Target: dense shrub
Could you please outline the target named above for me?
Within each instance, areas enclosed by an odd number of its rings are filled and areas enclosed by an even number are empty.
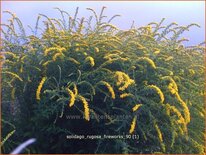
[[[8,25],[4,24],[2,32],[4,35],[1,55],[3,64],[2,78],[3,108],[3,138],[6,142],[2,146],[3,152],[7,153],[26,139],[34,137],[38,141],[25,151],[33,153],[155,153],[159,152],[166,153],[204,153],[204,119],[205,115],[204,106],[205,85],[204,76],[204,49],[202,45],[186,47],[181,43],[187,40],[179,36],[193,26],[199,26],[195,23],[187,26],[180,26],[176,23],[172,23],[166,26],[162,26],[164,19],[159,23],[150,23],[143,27],[137,28],[133,27],[127,30],[120,30],[110,23],[116,16],[107,21],[103,14],[104,6],[99,16],[94,10],[88,8],[94,15],[87,19],[77,17],[78,8],[73,18],[65,12],[59,9],[62,19],[53,19],[41,14],[38,18],[33,35],[27,36],[20,20],[13,14],[7,11],[12,17]],[[134,139],[89,139],[75,140],[67,139],[66,135],[131,135]],[[42,18],[45,27],[37,26]],[[5,139],[9,132],[11,137]],[[140,139],[135,138],[138,134]],[[6,121],[9,128],[5,126]],[[80,117],[75,119],[70,117]]]

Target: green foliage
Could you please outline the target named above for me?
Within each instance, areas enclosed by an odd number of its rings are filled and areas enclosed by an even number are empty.
[[[38,141],[28,150],[34,153],[160,153],[204,153],[204,120],[205,116],[204,105],[205,86],[204,75],[204,49],[202,45],[186,47],[180,43],[186,39],[179,39],[180,35],[191,26],[199,26],[195,24],[191,24],[185,27],[172,23],[167,26],[162,26],[164,19],[159,23],[151,23],[144,27],[134,28],[124,31],[119,29],[110,23],[117,15],[106,21],[104,14],[104,6],[99,16],[94,10],[88,8],[94,15],[87,20],[83,18],[78,18],[78,7],[73,18],[66,12],[57,8],[61,15],[62,19],[53,19],[41,14],[38,19],[32,36],[27,36],[19,19],[11,13],[12,17],[8,25],[2,24],[6,27],[2,31],[4,35],[2,50],[3,62],[3,104],[15,109],[14,111],[3,110],[3,119],[9,118],[16,129],[11,130],[3,126],[4,136],[12,131],[15,136],[8,137],[9,140],[19,144],[26,139],[34,137]],[[139,139],[117,139],[71,140],[66,138],[67,135],[83,135],[139,135]],[[12,150],[10,146],[11,142],[3,142],[3,152],[8,153]],[[44,27],[39,28],[39,22],[43,18]],[[20,31],[15,30],[18,25]],[[128,116],[123,119],[119,116]],[[166,37],[172,33],[172,37]],[[103,120],[98,116],[104,116]],[[43,32],[38,34],[39,29]],[[137,103],[142,105],[137,107]]]

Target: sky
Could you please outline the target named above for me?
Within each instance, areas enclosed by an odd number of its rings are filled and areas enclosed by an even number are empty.
[[[79,16],[89,17],[92,13],[85,8],[91,8],[100,13],[102,7],[106,5],[105,16],[111,17],[116,14],[120,14],[122,16],[115,19],[112,23],[119,28],[124,30],[129,29],[134,21],[136,27],[144,26],[151,22],[160,22],[162,18],[167,18],[162,25],[167,25],[173,22],[175,22],[180,25],[185,26],[190,24],[195,23],[199,24],[202,28],[192,27],[189,32],[184,33],[183,36],[191,40],[184,45],[195,45],[204,41],[205,39],[205,6],[204,1],[2,1],[1,4],[2,7],[1,11],[2,16],[1,23],[7,23],[7,21],[10,17],[9,15],[2,12],[8,10],[17,15],[20,19],[24,25],[28,33],[29,31],[26,25],[30,25],[31,27],[35,27],[36,20],[39,13],[44,14],[52,18],[57,17],[61,17],[58,11],[53,8],[57,7],[66,11],[73,16],[77,7],[79,7]]]

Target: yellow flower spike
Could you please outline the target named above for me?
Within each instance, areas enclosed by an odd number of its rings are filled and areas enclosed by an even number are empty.
[[[179,103],[183,108],[185,122],[187,125],[190,121],[190,113],[189,109],[187,105],[181,98],[178,93],[178,88],[176,83],[171,77],[167,76],[166,76],[161,79],[165,80],[169,80],[170,82],[168,86],[168,88],[171,94],[175,95],[175,96],[179,102]]]
[[[94,50],[94,51],[98,53],[99,52],[99,48],[95,47]]]
[[[115,73],[115,77],[117,77],[117,81],[116,84],[117,86],[121,86],[119,85],[124,84],[120,87],[118,88],[120,89],[118,90],[123,91],[131,85],[135,83],[135,81],[131,79],[130,78],[126,73],[120,71],[116,71]]]
[[[46,56],[50,53],[48,52],[55,51],[59,53],[63,53],[62,52],[66,51],[66,49],[62,47],[63,48],[59,47],[51,47],[49,48],[44,51],[44,55]]]
[[[61,53],[57,53],[52,57],[53,61],[56,61],[57,58],[63,56],[63,54]]]
[[[182,115],[180,111],[174,106],[169,106],[171,105],[167,104],[169,111],[169,115],[172,113],[176,114],[178,118],[177,123],[180,124],[186,124],[185,120]]]
[[[12,72],[6,71],[1,73],[4,73],[9,74],[13,76],[18,79],[18,80],[22,82],[23,80],[20,76]]]
[[[75,95],[68,87],[67,92],[69,93],[70,97],[69,107],[72,107],[74,105],[75,101]]]
[[[133,112],[137,111],[142,105],[143,104],[136,104],[132,109]]]
[[[108,82],[104,81],[101,81],[99,82],[106,86],[109,91],[111,95],[111,98],[114,99],[115,99],[115,93],[113,88]]]
[[[95,65],[94,58],[90,56],[88,56],[85,60],[90,62],[90,65],[93,67]]]
[[[9,55],[16,59],[18,58],[17,55],[12,52],[2,52],[1,51],[2,55],[0,55],[0,59],[1,57],[4,58],[3,55]]]
[[[78,90],[76,84],[74,84],[74,89],[73,89],[75,97],[78,93]]]
[[[156,65],[155,65],[154,61],[149,58],[145,57],[142,57],[138,58],[138,61],[145,61],[149,64],[150,64],[151,67],[155,69],[156,69]]]
[[[116,78],[117,76],[117,81],[116,85],[118,86],[122,85],[120,84],[124,82],[123,76],[123,72],[117,71],[115,73]]]
[[[122,54],[123,52],[119,50],[112,50],[111,53]]]
[[[177,92],[175,95],[180,104],[183,108],[184,114],[185,123],[188,124],[190,121],[190,113],[189,109],[187,105],[181,98]]]
[[[173,83],[170,83],[168,86],[168,88],[171,93],[172,94],[178,93],[177,92],[177,91],[174,87]]]
[[[120,95],[120,98],[133,97],[134,95],[130,93],[124,93]]]
[[[145,27],[149,34],[153,33],[152,32],[152,26],[150,25]]]
[[[43,77],[38,86],[36,93],[36,99],[39,100],[40,100],[40,98],[41,90],[47,78],[45,77]]]
[[[137,49],[142,50],[146,48],[143,46],[137,46]]]
[[[138,50],[139,49],[143,49],[146,48],[139,43],[135,42],[135,44]]]
[[[161,131],[158,125],[155,123],[154,126],[156,130],[158,136],[159,142],[160,140],[160,144],[161,146],[163,151],[165,151],[165,146],[163,142],[163,139]]]
[[[75,50],[75,52],[79,52],[80,51],[80,47],[76,47]]]
[[[124,82],[126,83],[121,87],[119,89],[120,91],[124,91],[126,89],[131,85],[135,83],[134,80],[130,79]]]
[[[188,70],[191,76],[195,75],[195,71],[192,69],[190,69]]]
[[[168,104],[165,104],[166,113],[169,117],[170,115],[170,106],[171,108],[170,104],[166,103]]]
[[[173,59],[172,55],[171,57],[170,55],[169,57],[165,59],[165,61],[169,61]]]
[[[160,52],[160,50],[156,48],[154,50],[154,54],[159,54]]]
[[[49,60],[44,63],[43,64],[44,68],[45,67],[50,63],[53,61],[52,60]]]
[[[124,61],[128,61],[130,59],[126,58],[120,58],[120,60]]]
[[[117,53],[113,53],[115,54],[108,54],[104,56],[104,59],[108,59],[108,60],[112,58],[119,57],[119,54]]]
[[[168,86],[169,91],[173,94],[178,93],[178,87],[175,81],[169,76],[165,76],[160,79],[165,80],[171,81],[170,82]]]
[[[131,135],[134,131],[136,126],[137,116],[135,116],[132,121],[129,132]]]
[[[159,95],[161,103],[163,103],[165,98],[164,99],[164,95],[160,88],[155,85],[148,85],[147,88],[155,90],[158,95]]]
[[[24,63],[24,59],[28,56],[27,55],[23,55],[25,56],[21,57],[21,62]]]
[[[162,141],[163,143],[163,139],[161,131],[159,128],[160,127],[156,124],[154,125],[157,132],[158,137],[161,143]]]
[[[204,114],[201,112],[199,112],[199,115],[204,118]]]
[[[180,133],[180,135],[184,135],[184,133],[183,129],[179,126],[178,125],[178,129]]]
[[[136,68],[137,67],[133,66],[132,65],[131,70],[135,70]]]
[[[81,63],[79,62],[73,58],[69,57],[68,59],[67,57],[67,60],[75,64],[79,65]]]
[[[89,117],[90,114],[90,112],[89,108],[88,103],[84,97],[80,95],[78,95],[79,99],[82,101],[84,108],[84,116],[87,121],[91,120],[90,119],[90,115]]]

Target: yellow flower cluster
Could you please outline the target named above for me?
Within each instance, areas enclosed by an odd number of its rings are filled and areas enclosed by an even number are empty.
[[[120,60],[124,61],[128,61],[130,59],[126,58],[120,58]]]
[[[179,110],[173,106],[170,108],[172,113],[173,111],[177,116],[178,118],[177,123],[181,124],[185,124],[185,120],[182,116]]]
[[[155,85],[148,85],[147,88],[155,90],[159,96],[161,101],[161,103],[163,103],[165,98],[164,99],[164,94],[163,93],[160,89],[160,88]]]
[[[150,64],[151,67],[155,69],[156,69],[156,65],[155,65],[154,61],[149,58],[145,57],[142,57],[138,58],[138,61],[145,61],[149,64]]]
[[[117,86],[123,85],[122,86],[118,88],[120,89],[118,90],[123,91],[131,85],[135,83],[135,81],[131,79],[130,78],[126,73],[120,71],[116,71],[115,73],[115,77],[117,77],[117,84],[116,82]]]
[[[117,53],[112,53],[114,54],[109,54],[104,56],[104,59],[106,59],[110,60],[112,58],[119,57],[119,54]]]
[[[64,54],[60,53],[55,53],[57,54],[54,54],[53,58],[52,56],[53,61],[56,61],[57,58],[62,56]]]
[[[131,135],[134,131],[136,126],[137,116],[135,116],[132,121],[129,132]]]
[[[14,63],[14,62],[7,59],[7,60],[4,61],[7,64],[10,64],[13,65]],[[1,60],[1,57],[0,60]],[[3,61],[3,60],[2,61]]]
[[[166,76],[161,79],[166,80],[170,80],[170,82],[168,86],[168,88],[171,93],[171,94],[175,95],[180,104],[183,108],[184,114],[185,123],[188,124],[190,121],[190,114],[189,109],[186,103],[183,101],[178,93],[178,89],[177,85],[174,80],[170,77],[168,76]],[[182,122],[181,120],[180,122]]]
[[[73,88],[74,92],[75,97],[78,93],[78,90],[76,84],[74,84],[74,90]]]
[[[3,58],[4,53],[6,55],[9,55],[16,59],[18,58],[17,55],[12,52],[2,52],[3,55],[1,55]]]
[[[187,105],[181,98],[177,92],[175,95],[180,104],[183,108],[184,114],[185,122],[187,125],[190,121],[190,113],[189,109]]]
[[[65,51],[66,51],[66,49],[62,47],[51,47],[49,48],[44,51],[44,55],[47,56],[49,52],[54,51],[58,51],[56,52],[61,53]]]
[[[25,55],[22,57],[21,58],[21,62],[24,63],[24,59],[29,56]]]
[[[145,39],[149,39],[154,40],[154,37],[150,35],[145,34],[141,34],[139,35],[145,38]]]
[[[70,57],[66,59],[74,63],[75,64],[79,65],[81,63],[79,62],[73,58]]]
[[[164,80],[168,80],[170,82],[168,86],[168,88],[171,93],[171,94],[175,94],[178,93],[178,87],[175,81],[169,76],[165,76],[160,79]]]
[[[43,77],[38,86],[36,93],[36,99],[39,100],[40,100],[40,98],[41,90],[47,78],[45,77]]]
[[[166,103],[168,104],[165,104],[166,112],[167,115],[170,115],[170,104]]]
[[[163,143],[163,139],[161,131],[158,125],[156,123],[154,124],[158,137],[158,138],[160,142],[161,147],[164,153],[165,149],[165,144]]]
[[[133,97],[134,95],[130,93],[124,93],[120,95],[120,98]]]
[[[195,75],[195,71],[192,69],[190,69],[188,70],[191,76]]]
[[[119,54],[119,55],[123,53],[122,51],[118,50],[114,49],[116,50],[112,50],[111,53],[115,53]]]
[[[172,94],[173,94],[177,93],[178,89],[176,89],[174,83],[172,81],[170,84],[169,82],[168,88],[171,93]]]
[[[71,107],[74,105],[75,101],[75,95],[68,87],[67,90],[70,96],[70,100],[69,105]]]
[[[169,61],[173,59],[172,55],[171,57],[170,55],[169,57],[165,59],[165,61]]]
[[[174,106],[170,106],[169,104],[166,104],[166,107],[168,111],[168,115],[172,114],[170,113],[175,113],[173,114],[177,115],[178,119],[177,122],[179,124],[185,124],[185,120],[182,115],[180,111]]]
[[[45,67],[50,63],[53,61],[52,60],[49,60],[44,63],[43,64],[44,68]]]
[[[88,56],[85,60],[90,62],[90,65],[93,67],[95,65],[94,58],[90,56]]]
[[[145,27],[147,32],[149,33],[147,34],[151,34],[152,32],[152,26],[150,25]]]
[[[135,70],[137,68],[135,66],[131,66],[131,70]]]
[[[87,121],[91,120],[90,119],[89,112],[90,114],[89,109],[88,102],[86,100],[83,96],[79,95],[78,96],[81,101],[82,101],[84,108],[84,116]]]
[[[160,52],[160,50],[156,48],[154,48],[154,54],[159,54]]]
[[[163,142],[163,139],[161,131],[159,128],[159,127],[155,122],[154,126],[157,132],[158,138],[160,142]]]
[[[104,81],[100,81],[100,83],[101,83],[107,87],[111,95],[111,98],[114,99],[115,99],[115,93],[113,88],[108,82]]]
[[[9,74],[13,76],[18,79],[18,80],[22,82],[23,80],[20,76],[12,72],[6,71],[1,73],[4,73]]]
[[[142,105],[143,104],[137,104],[132,108],[133,112],[137,111]]]
[[[142,50],[146,48],[145,47],[139,43],[137,41],[135,44],[137,48],[138,49]]]
[[[99,48],[95,47],[94,50],[94,51],[98,53],[99,52]]]

